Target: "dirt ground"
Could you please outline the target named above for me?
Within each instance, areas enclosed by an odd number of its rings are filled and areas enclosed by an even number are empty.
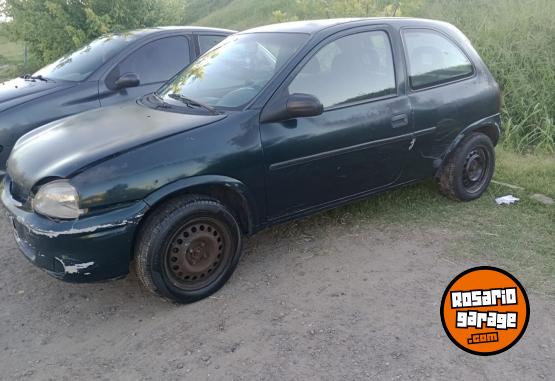
[[[498,263],[476,263],[451,255],[448,245],[454,234],[439,228],[408,231],[401,226],[377,226],[369,222],[347,220],[342,223],[320,216],[268,230],[246,240],[243,259],[230,282],[213,297],[191,305],[176,305],[149,294],[139,288],[134,273],[124,280],[95,284],[77,285],[60,282],[30,265],[18,251],[3,212],[0,222],[0,346],[0,379],[61,380],[88,379],[121,380],[196,380],[215,379],[238,380],[494,379],[552,379],[555,372],[555,306],[553,301],[529,289],[531,317],[527,332],[518,344],[503,354],[487,357],[474,356],[459,349],[444,335],[439,316],[439,304],[444,289],[453,277],[467,268],[480,264],[503,265]]]

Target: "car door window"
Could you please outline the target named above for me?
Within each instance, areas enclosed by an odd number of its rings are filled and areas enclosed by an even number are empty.
[[[313,95],[318,98],[325,108],[396,94],[395,78],[392,52],[388,36],[384,31],[370,31],[346,36],[333,41],[323,47],[308,61],[290,84],[288,89],[290,94],[297,93],[304,93]]]
[[[150,42],[132,53],[118,65],[119,76],[125,73],[133,73],[137,74],[142,85],[166,81],[190,64],[190,56],[188,39],[184,36],[173,36],[164,38]]]
[[[408,62],[408,68],[411,87],[415,90],[448,82],[468,76],[473,74],[473,67],[470,61],[460,49],[451,41],[439,33],[429,30],[405,30],[403,34]]]
[[[200,52],[200,56],[227,37],[226,36],[216,35],[199,35],[198,37]]]

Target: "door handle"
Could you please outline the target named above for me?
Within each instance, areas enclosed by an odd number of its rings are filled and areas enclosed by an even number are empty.
[[[404,127],[408,125],[408,118],[407,114],[406,114],[402,113],[404,114],[399,114],[392,117],[391,120],[391,125],[393,128],[397,128]]]

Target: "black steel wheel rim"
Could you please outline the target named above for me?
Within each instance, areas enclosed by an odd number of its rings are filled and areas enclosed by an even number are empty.
[[[481,147],[476,147],[471,150],[466,157],[463,169],[463,185],[467,192],[472,193],[478,192],[484,184],[487,178],[490,167],[490,155],[486,149],[480,146]]]
[[[210,217],[203,217],[190,220],[176,230],[169,239],[165,252],[164,265],[166,276],[175,287],[187,291],[194,291],[204,288],[216,280],[222,273],[231,259],[232,253],[231,237],[229,231],[221,221]]]

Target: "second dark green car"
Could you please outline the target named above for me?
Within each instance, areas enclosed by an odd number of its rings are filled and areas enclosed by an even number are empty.
[[[242,237],[274,224],[317,212],[435,175],[442,191],[453,199],[465,201],[477,198],[486,190],[494,170],[494,147],[500,135],[500,88],[465,36],[450,24],[428,20],[379,18],[311,21],[280,24],[252,29],[230,36],[157,91],[134,102],[85,113],[46,125],[20,138],[9,158],[2,199],[10,214],[19,248],[30,261],[63,281],[90,281],[126,276],[131,260],[143,285],[151,291],[180,302],[193,302],[214,293],[228,280],[239,261]]]

